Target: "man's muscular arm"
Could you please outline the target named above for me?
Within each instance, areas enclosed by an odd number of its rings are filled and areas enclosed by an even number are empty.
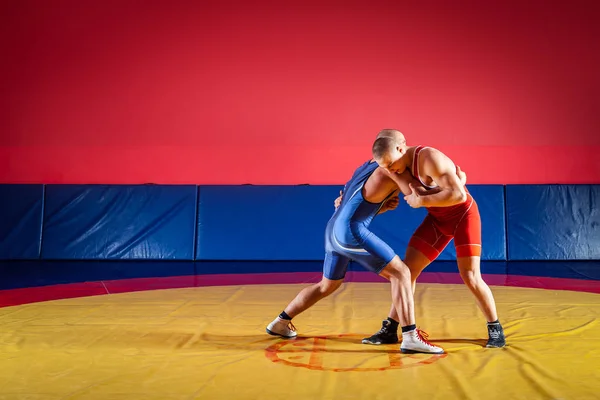
[[[415,179],[409,171],[410,170],[405,170],[402,174],[398,174],[384,170],[385,174],[394,181],[403,195],[407,196],[411,194],[411,183],[418,195],[430,195],[438,193],[442,190],[440,187],[429,189],[424,188],[419,181]],[[397,193],[395,196],[389,199],[386,204],[379,213],[382,213],[386,211],[395,209],[398,204]],[[463,187],[466,183],[466,174],[456,165],[456,173]],[[334,206],[336,210],[339,207],[343,198],[343,191],[340,190],[340,194],[334,201]]]
[[[368,179],[363,187],[363,197],[368,201],[375,203],[382,201],[387,198],[383,206],[378,213],[379,214],[396,209],[399,203],[398,195],[399,191],[394,180],[393,180],[388,172],[382,168],[377,168],[374,172]],[[334,206],[336,209],[341,205],[344,195],[343,191],[340,191],[340,195],[334,201]],[[408,181],[405,185],[408,191]]]
[[[410,185],[411,193],[404,198],[410,206],[414,208],[423,207],[446,207],[462,203],[466,200],[467,196],[463,183],[457,174],[457,169],[452,161],[440,152],[433,150],[429,150],[422,171],[426,175],[432,178],[438,186],[440,190],[436,193],[429,192],[425,194],[420,194],[412,184]]]
[[[411,190],[410,185],[416,190],[418,194],[425,194],[429,191],[421,185],[421,183],[414,178],[408,169],[403,172],[404,173],[398,174],[393,172],[385,171],[388,176],[394,181],[402,193],[402,194],[406,196],[412,194]],[[439,191],[438,188],[430,189],[431,193],[436,193]]]

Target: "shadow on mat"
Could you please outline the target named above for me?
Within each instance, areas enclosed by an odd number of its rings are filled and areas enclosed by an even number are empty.
[[[247,335],[242,334],[238,335],[204,332],[196,332],[172,330],[155,330],[150,328],[143,330],[96,330],[96,335],[93,341],[95,346],[117,348],[136,349],[143,352],[148,351],[154,352],[185,351],[195,352],[213,349],[228,350],[265,350],[275,345],[283,352],[294,352],[313,351],[337,353],[369,353],[373,354],[398,353],[400,343],[388,345],[367,345],[361,343],[362,339],[368,336],[359,334],[303,335],[293,339],[287,339],[269,335],[265,332]],[[466,343],[485,346],[486,341],[481,339],[444,339],[431,341],[435,343]],[[74,339],[69,346],[73,348],[80,346],[89,347],[87,340],[80,342]]]
[[[301,336],[290,339],[267,335],[256,335],[230,336],[206,334],[202,334],[202,340],[209,342],[216,347],[227,346],[231,348],[236,348],[243,347],[247,349],[252,349],[256,346],[262,345],[263,350],[273,346],[279,347],[283,345],[287,346],[285,351],[282,347],[277,351],[282,352],[312,352],[317,351],[335,353],[371,353],[375,354],[388,353],[398,353],[399,348],[399,344],[389,345],[383,345],[375,346],[362,344],[361,339],[367,336],[352,334],[332,335]],[[331,346],[336,344],[343,347],[333,348]]]
[[[478,345],[482,347],[485,347],[487,343],[487,339],[461,339],[457,338],[455,339],[427,339],[430,341],[435,344],[447,343],[462,344],[471,344]]]
[[[366,336],[353,334],[333,335],[303,336],[292,339],[286,339],[265,334],[245,335],[235,335],[204,333],[195,334],[180,332],[156,332],[148,331],[141,335],[137,332],[130,336],[125,332],[121,332],[120,338],[114,338],[112,344],[121,347],[135,347],[141,350],[145,349],[154,350],[203,351],[211,349],[226,350],[263,351],[275,346],[279,348],[278,352],[303,352],[354,353],[385,354],[399,352],[399,344],[374,346],[362,344],[361,339]]]

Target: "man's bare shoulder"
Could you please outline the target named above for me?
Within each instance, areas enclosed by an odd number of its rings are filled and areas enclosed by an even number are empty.
[[[433,147],[425,146],[420,152],[420,156],[431,157],[441,156],[445,156],[444,153],[437,149]]]
[[[451,164],[453,163],[451,159],[441,151],[435,148],[431,147],[426,147],[421,150],[420,155],[427,163],[432,163],[436,165],[442,165],[450,163]]]

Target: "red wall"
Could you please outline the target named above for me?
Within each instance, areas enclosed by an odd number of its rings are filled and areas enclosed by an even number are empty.
[[[469,175],[469,183],[600,183],[600,7],[594,2],[566,2],[552,7],[550,2],[461,2],[433,1],[427,8],[394,1],[366,1],[324,6],[319,2],[249,2],[238,0],[216,2],[180,1],[56,1],[3,1],[0,16],[0,91],[0,182],[84,183],[323,184],[344,183],[357,165],[369,157],[372,140],[380,128],[396,127],[404,132],[410,144],[427,144],[447,152]]]

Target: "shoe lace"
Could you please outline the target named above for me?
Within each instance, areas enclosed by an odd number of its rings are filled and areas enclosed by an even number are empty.
[[[425,331],[418,329],[416,329],[418,338],[427,345],[434,346],[434,345],[427,340],[429,336]]]
[[[386,334],[388,333],[388,329],[387,326],[383,326],[380,330],[373,335],[374,336],[380,335],[382,334]]]
[[[288,328],[289,329],[294,332],[296,332],[296,328],[291,321],[290,321],[287,326]]]
[[[389,323],[385,323],[387,322],[385,320],[383,324],[382,323],[382,328],[372,336],[372,337],[383,334],[385,335],[390,333]]]
[[[490,330],[489,333],[490,338],[495,340],[500,338],[500,331],[496,330]]]

